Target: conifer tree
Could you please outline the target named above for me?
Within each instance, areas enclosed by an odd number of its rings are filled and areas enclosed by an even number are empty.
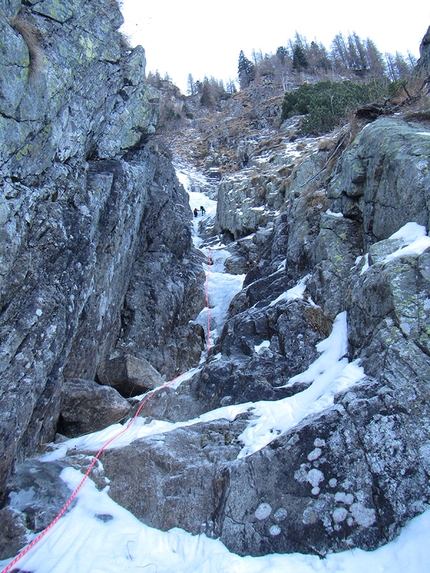
[[[255,71],[254,64],[250,60],[246,58],[242,49],[240,52],[238,66],[238,73],[240,88],[243,89],[249,86],[250,82],[254,79]]]
[[[390,54],[386,54],[386,58],[388,73],[388,75],[391,81],[396,82],[403,80],[408,79],[412,72],[413,72],[414,66],[409,62],[398,52],[394,55]]]
[[[337,34],[334,38],[332,44],[331,58],[338,72],[340,72],[348,69],[348,50],[346,45],[345,40],[342,34]]]
[[[214,106],[216,102],[215,103],[214,91],[212,86],[210,82],[206,76],[202,84],[200,101],[201,105],[205,107],[210,108]]]
[[[355,32],[348,36],[348,67],[355,72],[363,75],[367,72],[369,68],[366,51],[362,41]]]
[[[277,48],[276,53],[277,58],[280,60],[281,64],[284,64],[286,59],[288,55],[288,51],[285,46],[281,46]]]
[[[304,48],[300,44],[296,43],[293,50],[293,70],[300,71],[309,67],[309,63],[307,59],[306,54]]]
[[[380,78],[384,77],[386,70],[386,66],[383,58],[381,54],[378,50],[374,42],[368,38],[366,41],[366,49],[367,57],[370,67],[371,74],[373,77]]]
[[[226,89],[227,93],[232,94],[236,93],[237,91],[235,82],[233,80],[229,79],[228,83],[227,81]]]
[[[314,41],[312,41],[309,47],[306,51],[306,55],[309,63],[309,67],[313,69],[311,70],[316,73],[320,71],[326,71],[330,69],[331,65],[327,52],[325,48],[322,44],[318,44]]]
[[[197,91],[195,83],[193,77],[191,73],[189,73],[188,76],[187,81],[188,93],[193,96],[194,95],[198,92]]]

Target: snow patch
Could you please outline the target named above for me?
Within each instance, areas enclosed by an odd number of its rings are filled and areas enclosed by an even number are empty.
[[[268,340],[266,340],[261,343],[262,344],[256,345],[254,347],[254,351],[258,354],[261,349],[270,347],[270,341]]]
[[[342,218],[344,217],[343,213],[339,212],[333,212],[329,209],[327,209],[326,214],[330,215],[337,218]]]
[[[403,256],[419,256],[428,248],[430,248],[430,239],[427,235],[425,227],[414,222],[410,222],[406,224],[389,238],[391,240],[400,240],[403,242],[403,246],[385,257],[383,262],[386,263]]]
[[[362,268],[360,272],[360,275],[363,275],[369,268],[369,254],[367,253],[364,257],[364,263]]]
[[[335,318],[332,332],[328,338],[318,343],[317,348],[321,355],[306,371],[290,379],[286,386],[297,380],[313,383],[305,390],[292,396],[273,402],[258,402],[252,405],[250,409],[256,418],[250,421],[247,427],[239,437],[244,446],[239,454],[239,458],[245,457],[261,449],[296,425],[308,415],[317,413],[332,405],[335,394],[349,387],[364,377],[364,372],[357,362],[349,363],[345,355],[347,351],[347,332],[346,311]]]
[[[298,284],[280,295],[273,301],[271,302],[269,306],[275,306],[278,302],[286,300],[302,300],[304,297],[304,293],[306,289],[306,284],[310,276],[308,275],[302,278]]]

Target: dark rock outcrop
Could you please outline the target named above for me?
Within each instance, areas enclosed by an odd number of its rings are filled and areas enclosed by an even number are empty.
[[[129,413],[132,406],[113,388],[102,386],[91,380],[73,379],[67,379],[64,383],[60,407],[59,431],[66,436],[73,437],[100,430],[109,425],[122,421]]]
[[[95,379],[98,366],[115,353],[118,339],[133,328],[136,311],[126,292],[141,280],[138,267],[155,267],[145,286],[163,299],[166,315],[141,336],[134,354],[152,360],[144,350],[155,338],[166,356],[168,376],[176,370],[173,340],[179,330],[181,339],[195,339],[196,351],[182,357],[180,368],[196,362],[201,334],[187,324],[204,304],[204,290],[198,281],[201,269],[191,246],[190,213],[187,196],[176,178],[167,152],[147,139],[155,130],[159,101],[158,92],[144,83],[145,61],[143,48],[128,49],[118,30],[123,20],[116,1],[23,2],[3,3],[0,19],[2,39],[0,74],[0,207],[1,383],[0,406],[0,488],[15,462],[34,452],[39,444],[53,438],[59,414],[64,378]],[[150,317],[151,299],[139,299],[139,308]],[[178,272],[178,261],[188,260],[187,273]],[[154,356],[153,367],[158,368],[161,361]]]
[[[420,45],[420,57],[417,63],[417,68],[418,72],[424,76],[428,76],[430,69],[430,27],[429,27]]]
[[[330,183],[327,193],[333,211],[342,212],[346,217],[358,220],[362,225],[363,247],[366,252],[373,243],[387,238],[405,224],[412,220],[430,229],[430,207],[429,200],[430,174],[427,167],[427,161],[430,151],[430,142],[427,129],[423,129],[422,126],[391,118],[381,118],[363,129],[349,149],[343,156],[338,175]]]

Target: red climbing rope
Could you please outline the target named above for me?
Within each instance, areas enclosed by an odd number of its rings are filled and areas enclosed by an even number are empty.
[[[144,405],[149,401],[156,392],[169,386],[181,376],[177,376],[162,386],[147,394],[140,404],[132,419],[120,431],[103,445],[94,457],[83,478],[68,500],[58,514],[48,526],[27,546],[3,569],[1,573],[8,573],[55,525],[68,509],[89,476],[96,462],[104,450],[131,427],[137,418]],[[208,269],[206,275],[206,304],[208,312],[207,331],[207,351],[210,352],[210,317],[209,294],[209,278],[211,262],[210,250],[208,247]]]
[[[7,573],[46,535],[50,531],[63,515],[69,507],[77,495],[86,480],[89,476],[96,462],[104,450],[113,442],[127,431],[134,423],[143,407],[152,397],[156,392],[169,386],[181,376],[179,375],[160,387],[147,394],[140,404],[139,407],[133,417],[123,429],[105,443],[100,449],[94,457],[83,478],[68,500],[58,514],[50,524],[27,546],[15,557],[1,573]]]
[[[209,248],[207,249],[208,253],[208,257],[206,277],[206,295],[207,317],[207,351],[209,352],[211,347],[210,342],[210,316],[209,293],[209,280],[211,261],[210,253],[210,249]]]

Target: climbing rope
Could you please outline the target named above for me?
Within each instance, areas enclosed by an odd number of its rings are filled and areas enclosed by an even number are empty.
[[[55,525],[68,509],[75,498],[88,478],[96,462],[105,449],[126,432],[127,432],[134,423],[143,407],[153,396],[158,391],[167,388],[177,380],[182,375],[179,375],[163,385],[148,393],[142,401],[133,417],[125,427],[103,445],[93,458],[84,476],[79,484],[58,514],[48,526],[27,546],[3,569],[1,573],[8,573]],[[208,269],[206,273],[206,304],[208,313],[207,326],[207,351],[210,352],[210,317],[209,294],[209,283],[210,267],[212,263],[210,255],[210,250],[208,247],[208,261],[207,263]]]
[[[1,573],[7,573],[41,540],[55,525],[67,510],[75,498],[89,476],[97,460],[105,449],[128,430],[134,423],[143,407],[152,397],[158,391],[166,388],[175,382],[181,375],[179,375],[158,388],[148,393],[142,401],[133,417],[125,427],[103,445],[94,457],[84,476],[79,484],[58,514],[48,526],[27,546],[3,569]]]
[[[209,279],[211,263],[212,263],[210,254],[210,250],[208,247],[207,251],[208,257],[207,265],[206,280],[206,296],[207,318],[207,352],[209,353],[211,347],[210,340],[210,320],[211,320],[210,316],[209,293]]]

